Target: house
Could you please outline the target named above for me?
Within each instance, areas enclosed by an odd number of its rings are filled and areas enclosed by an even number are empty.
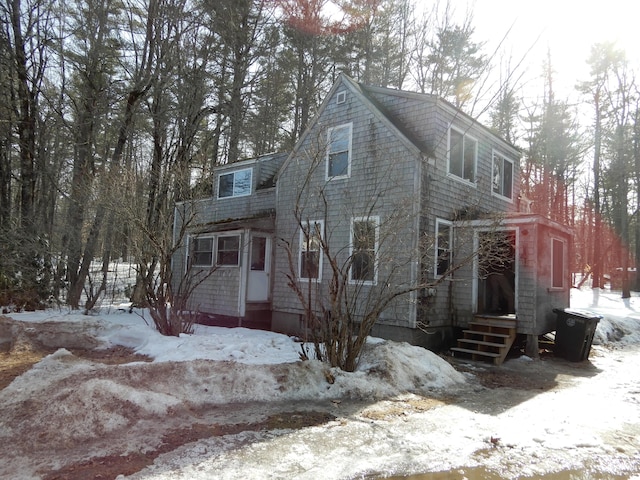
[[[571,232],[561,225],[519,209],[519,151],[449,103],[435,96],[362,85],[340,74],[315,117],[289,155],[275,155],[218,167],[213,197],[188,208],[198,213],[174,268],[184,273],[186,267],[218,267],[192,294],[191,308],[212,314],[251,320],[250,311],[269,312],[268,321],[272,330],[298,334],[305,331],[308,309],[322,309],[341,274],[351,311],[360,316],[371,305],[385,298],[372,334],[437,349],[458,342],[457,353],[501,361],[517,333],[527,336],[530,352],[537,352],[537,336],[555,329],[555,309],[569,305]],[[259,270],[252,269],[257,257]]]

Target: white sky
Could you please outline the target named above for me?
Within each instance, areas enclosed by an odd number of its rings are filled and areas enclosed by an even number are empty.
[[[589,70],[586,60],[593,44],[605,41],[612,41],[625,50],[632,65],[637,72],[640,64],[640,36],[637,31],[640,18],[640,2],[632,0],[475,0],[474,21],[478,41],[486,40],[489,52],[513,24],[513,29],[509,36],[507,53],[511,52],[514,60],[519,59],[533,45],[527,61],[528,71],[525,78],[532,79],[540,78],[544,58],[550,49],[552,64],[555,71],[554,87],[560,98],[576,98],[574,87],[579,81],[588,79]]]

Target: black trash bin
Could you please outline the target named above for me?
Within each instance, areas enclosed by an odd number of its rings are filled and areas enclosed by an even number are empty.
[[[555,350],[557,354],[570,361],[579,362],[587,359],[589,355],[593,339],[597,325],[602,316],[586,311],[566,309],[555,309],[553,310],[557,315],[557,319],[555,343]]]

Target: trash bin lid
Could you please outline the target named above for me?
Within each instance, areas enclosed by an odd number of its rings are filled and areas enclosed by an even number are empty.
[[[560,309],[557,308],[552,310],[556,313],[562,313],[566,315],[571,316],[587,319],[599,320],[603,318],[603,316],[587,310],[579,309],[572,309],[570,308]]]

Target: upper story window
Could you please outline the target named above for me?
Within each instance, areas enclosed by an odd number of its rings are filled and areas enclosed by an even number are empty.
[[[350,175],[351,159],[351,155],[352,123],[339,126],[328,129],[328,136],[327,161],[326,174],[327,178],[347,177]]]
[[[495,152],[493,152],[493,159],[492,191],[493,193],[509,199],[513,199],[513,162],[509,159]]]
[[[191,265],[195,267],[208,267],[212,266],[213,256],[213,237],[195,237],[191,238],[190,247],[190,255]]]
[[[470,182],[475,183],[476,178],[477,149],[478,143],[475,139],[453,128],[449,128],[449,163],[448,170],[449,174],[453,175]]]
[[[436,222],[435,263],[435,272],[437,277],[444,275],[450,270],[452,261],[452,226],[451,222],[445,220],[437,219]]]
[[[252,186],[252,169],[250,168],[244,169],[219,175],[218,180],[218,198],[225,198],[247,196],[251,194]]]
[[[352,220],[351,233],[351,259],[350,280],[353,282],[361,282],[373,284],[376,282],[379,220],[376,216],[367,218],[355,218]]]
[[[299,265],[299,278],[304,279],[320,280],[322,269],[322,249],[323,221],[310,221],[301,229],[300,234]]]

